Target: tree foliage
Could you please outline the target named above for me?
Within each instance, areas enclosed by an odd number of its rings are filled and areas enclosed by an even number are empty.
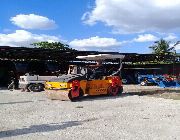
[[[74,50],[71,48],[69,48],[69,45],[61,43],[62,42],[50,42],[52,43],[45,41],[43,42],[38,42],[31,44],[34,46],[39,48],[48,49],[64,50]]]
[[[149,47],[151,50],[152,48],[153,53],[158,54],[166,55],[167,54],[172,54],[173,52],[171,51],[175,49],[173,45],[171,48],[170,43],[172,42],[168,41],[164,40],[165,39],[161,39],[158,41],[156,41],[154,45]]]

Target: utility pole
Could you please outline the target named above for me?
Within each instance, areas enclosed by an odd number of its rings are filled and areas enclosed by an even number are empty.
[[[175,65],[176,61],[175,63],[176,59],[176,51],[174,47],[174,52],[173,59],[174,57],[173,62],[173,76],[175,76]]]
[[[180,44],[180,41],[178,41],[173,45],[174,55],[173,59],[174,57],[173,62],[173,75],[175,75],[175,69],[176,57],[176,51],[175,46]]]

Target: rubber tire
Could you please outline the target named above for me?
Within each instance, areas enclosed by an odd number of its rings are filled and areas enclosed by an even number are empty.
[[[142,86],[147,86],[147,83],[144,81],[143,81],[139,84]]]
[[[43,89],[43,85],[41,84],[31,84],[26,88],[30,91],[35,92],[41,92]]]
[[[71,93],[72,89],[69,91],[68,96],[71,101],[75,101],[80,99],[80,98],[84,96],[84,93],[82,89],[80,87],[79,96],[78,97],[72,98],[72,94]]]
[[[123,89],[123,87],[121,86],[116,88],[118,88],[118,91],[116,95],[115,96],[120,95],[122,95]],[[108,89],[108,95],[110,96],[114,96],[112,93],[109,93],[109,88],[113,88],[112,87],[111,85]]]
[[[12,91],[13,90],[15,89],[15,85],[14,82],[10,83],[8,86],[8,90]]]

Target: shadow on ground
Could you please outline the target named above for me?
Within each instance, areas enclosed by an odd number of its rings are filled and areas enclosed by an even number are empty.
[[[71,121],[63,122],[60,124],[56,123],[46,124],[37,125],[33,125],[27,128],[18,129],[3,131],[0,132],[0,138],[10,137],[23,135],[28,134],[38,133],[45,132],[49,132],[53,131],[67,129],[65,128],[76,126],[82,125],[83,123],[92,121],[99,120],[96,118],[91,118],[86,120],[80,121]]]
[[[61,124],[51,125],[53,124],[45,124],[37,125],[33,125],[28,128],[16,129],[12,130],[2,131],[0,133],[0,138],[2,138],[16,136],[28,134],[43,132],[47,132],[59,130],[65,129],[69,127],[81,125],[83,123],[76,121],[68,121],[70,122],[65,122]]]
[[[4,105],[8,104],[12,105],[13,104],[25,103],[29,103],[34,101],[19,101],[17,102],[12,102],[0,103],[0,105]]]
[[[54,131],[58,130],[62,130],[67,128],[70,127],[81,125],[83,123],[76,121],[68,121],[70,122],[65,122],[62,124],[58,124],[54,125],[50,124],[34,125],[33,125],[28,128],[16,129],[12,130],[2,131],[0,133],[0,138],[2,138],[16,136],[22,135],[35,133],[46,132]]]
[[[0,105],[7,105],[18,104],[31,103],[35,101],[17,101],[15,102],[10,102],[0,103]],[[36,100],[39,101],[46,101],[44,100]]]

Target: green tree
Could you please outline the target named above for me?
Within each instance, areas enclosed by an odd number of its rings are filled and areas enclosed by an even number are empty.
[[[74,50],[71,48],[69,48],[69,45],[61,43],[62,42],[50,42],[52,43],[45,41],[43,42],[38,42],[31,44],[34,46],[39,48],[48,49],[64,50]]]
[[[149,47],[151,50],[152,48],[153,53],[158,54],[166,55],[167,54],[172,54],[173,52],[171,51],[175,49],[173,45],[171,48],[170,43],[172,42],[168,41],[164,40],[165,39],[161,39],[158,41],[156,41],[154,45]]]

